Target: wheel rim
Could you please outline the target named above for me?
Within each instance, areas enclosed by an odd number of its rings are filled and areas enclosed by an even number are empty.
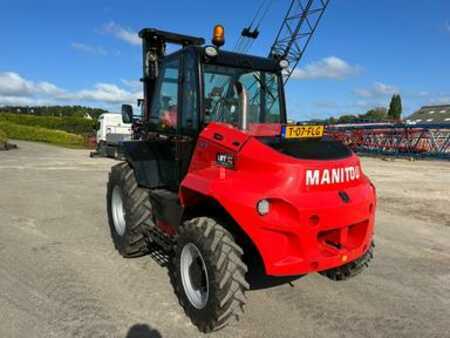
[[[184,247],[181,253],[180,264],[181,277],[184,290],[186,295],[190,302],[195,308],[200,309],[204,308],[207,303],[209,295],[209,283],[208,274],[204,260],[199,249],[192,243],[188,243]]]
[[[120,236],[124,235],[126,227],[125,215],[122,197],[121,191],[119,186],[115,186],[113,190],[112,196],[111,203],[112,216],[115,230]]]

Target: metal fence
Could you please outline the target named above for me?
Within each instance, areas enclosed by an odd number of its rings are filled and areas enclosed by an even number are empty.
[[[421,157],[427,157],[450,160],[450,124],[418,124],[414,125],[400,124],[377,124],[375,125],[366,125],[362,126],[354,125],[338,126],[340,125],[330,126],[327,129],[327,134],[341,141],[355,151],[361,153],[367,153],[396,156]]]

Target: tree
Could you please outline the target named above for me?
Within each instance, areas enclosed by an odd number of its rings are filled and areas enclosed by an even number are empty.
[[[337,123],[337,119],[335,117],[331,117],[327,120],[329,121],[325,121],[329,124],[333,124],[333,125]]]
[[[402,105],[401,98],[399,94],[394,94],[391,99],[388,112],[388,117],[393,120],[400,120],[400,119],[402,112]]]
[[[343,115],[339,117],[338,122],[339,123],[353,123],[358,122],[358,117],[354,115]]]
[[[380,122],[386,120],[387,116],[387,109],[383,107],[376,107],[372,109],[371,109],[365,114],[359,116],[361,120],[367,121],[370,122]]]

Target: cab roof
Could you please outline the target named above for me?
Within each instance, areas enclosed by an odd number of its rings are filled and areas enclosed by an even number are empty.
[[[218,55],[214,58],[208,58],[205,53],[205,47],[197,46],[188,46],[166,56],[167,58],[187,51],[191,51],[197,55],[203,63],[208,63],[239,68],[246,68],[256,70],[271,72],[277,72],[282,70],[277,60],[275,59],[239,53],[218,49]]]

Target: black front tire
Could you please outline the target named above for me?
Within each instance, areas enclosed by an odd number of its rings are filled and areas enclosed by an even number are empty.
[[[247,267],[242,261],[243,250],[236,243],[230,233],[213,219],[201,217],[185,222],[176,237],[176,241],[173,257],[169,271],[170,279],[180,303],[187,315],[198,329],[205,333],[218,330],[228,325],[230,321],[234,319],[238,320],[243,313],[246,300],[245,292],[250,288],[245,279]],[[205,305],[201,308],[194,306],[187,295],[183,284],[181,268],[181,255],[184,247],[193,245],[197,248],[201,255],[205,265],[207,273],[206,283],[209,291]]]
[[[374,249],[375,245],[373,241],[369,248],[364,255],[357,259],[351,262],[336,268],[323,271],[320,272],[320,274],[334,281],[343,281],[347,280],[356,276],[368,268],[369,262],[373,259],[374,255]]]
[[[109,177],[107,188],[107,204],[108,218],[111,235],[115,247],[123,257],[141,257],[149,252],[147,237],[148,232],[154,225],[152,218],[152,208],[148,191],[139,187],[135,178],[133,169],[126,163],[121,163],[112,167]],[[119,233],[114,223],[112,200],[113,192],[116,187],[119,191],[123,202],[123,207],[125,223],[125,228],[122,233]]]

